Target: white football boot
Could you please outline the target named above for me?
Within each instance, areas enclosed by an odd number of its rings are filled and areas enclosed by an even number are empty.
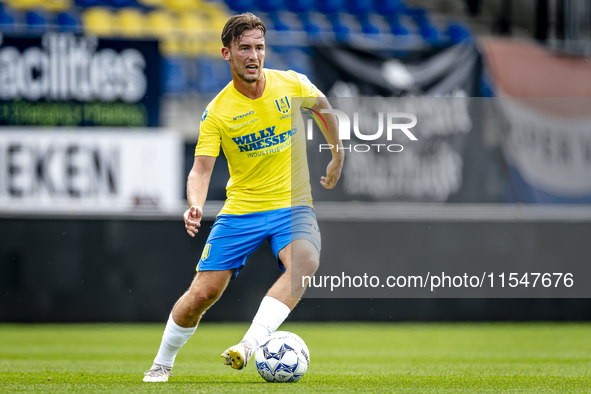
[[[225,358],[224,363],[226,365],[230,365],[234,369],[240,370],[245,368],[254,351],[251,345],[248,341],[244,340],[238,344],[229,348],[223,353],[221,355],[222,358]]]
[[[145,372],[143,380],[145,382],[168,382],[169,377],[173,377],[171,370],[171,368],[160,365],[154,363],[151,369]]]

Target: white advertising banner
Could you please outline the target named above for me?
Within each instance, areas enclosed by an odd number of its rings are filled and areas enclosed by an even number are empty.
[[[0,212],[79,212],[83,213],[114,212],[126,212],[139,209],[147,209],[159,211],[169,211],[178,208],[182,195],[182,165],[183,155],[181,138],[173,132],[133,131],[126,129],[97,129],[90,131],[79,129],[45,129],[1,128],[0,133]]]
[[[497,97],[495,101],[508,122],[503,140],[503,147],[507,163],[518,171],[528,189],[536,190],[537,194],[532,191],[532,195],[544,194],[551,196],[555,202],[569,203],[588,203],[591,191],[591,101],[587,98],[569,98],[551,97],[529,98]]]

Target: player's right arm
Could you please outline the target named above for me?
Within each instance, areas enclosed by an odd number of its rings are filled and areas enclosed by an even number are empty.
[[[187,232],[193,238],[198,231],[203,213],[203,206],[206,199],[212,171],[217,157],[201,156],[195,156],[194,164],[187,180],[187,198],[190,206],[183,215]]]
[[[184,214],[185,227],[189,235],[193,238],[198,231],[203,213],[203,208],[207,195],[212,172],[216,158],[219,154],[221,142],[221,129],[215,119],[215,107],[210,103],[203,113],[200,124],[198,141],[195,151],[195,156],[193,168],[189,174],[187,182],[187,199],[189,204],[189,208]]]

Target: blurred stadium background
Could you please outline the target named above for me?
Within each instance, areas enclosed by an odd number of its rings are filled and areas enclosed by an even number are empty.
[[[452,126],[422,137],[427,142],[408,154],[413,163],[395,162],[396,168],[419,167],[421,171],[374,171],[394,164],[351,157],[337,191],[314,190],[323,238],[323,267],[340,267],[340,245],[358,242],[379,222],[385,236],[391,234],[395,255],[391,261],[376,261],[368,250],[368,264],[412,264],[422,258],[439,262],[443,268],[461,261],[483,261],[483,272],[501,261],[532,269],[543,261],[559,268],[564,261],[585,266],[590,260],[591,212],[591,69],[591,4],[582,0],[432,0],[13,0],[0,3],[0,322],[165,321],[173,302],[190,283],[208,231],[225,196],[227,170],[223,155],[216,162],[202,234],[193,240],[186,235],[180,216],[186,207],[184,183],[192,162],[201,114],[212,97],[231,80],[230,69],[220,55],[220,30],[230,15],[250,10],[262,18],[268,27],[266,67],[292,70],[304,73],[328,96],[473,98],[469,110],[452,107],[439,114],[437,106],[419,109],[444,122],[450,116]],[[385,299],[305,299],[290,320],[591,320],[590,299],[556,298],[468,298]],[[278,274],[267,245],[250,258],[250,263],[207,316],[207,320],[251,319],[266,288]],[[310,160],[313,179],[322,172],[326,162]],[[467,114],[469,126],[460,132],[454,121]],[[354,187],[361,178],[381,187]],[[346,221],[338,219],[341,211],[353,212]]]

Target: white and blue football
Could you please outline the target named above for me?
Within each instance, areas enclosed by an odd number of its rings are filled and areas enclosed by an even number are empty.
[[[296,382],[301,379],[306,372],[308,368],[310,360],[310,355],[307,347],[305,343],[300,337],[293,333],[285,331],[278,331],[263,339],[255,354],[255,361],[258,372],[266,381],[271,382],[291,383]]]

